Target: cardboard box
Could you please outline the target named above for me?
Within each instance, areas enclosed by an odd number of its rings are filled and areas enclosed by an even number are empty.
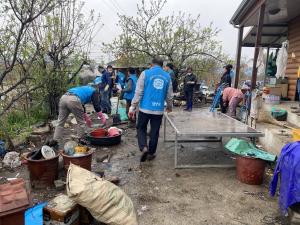
[[[50,201],[49,202],[43,209],[43,224],[46,225],[78,225],[80,224],[79,219],[79,206],[72,200],[68,198],[68,196],[61,194],[56,197]]]
[[[270,85],[270,84],[265,86],[270,89],[270,94],[273,95],[284,97],[284,98],[288,96],[288,84],[282,84]]]

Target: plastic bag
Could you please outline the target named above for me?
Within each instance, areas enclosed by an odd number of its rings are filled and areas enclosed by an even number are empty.
[[[282,47],[280,49],[278,53],[278,56],[276,60],[277,71],[275,76],[276,76],[277,79],[281,77],[283,78],[285,77],[285,73],[288,59],[288,54],[287,50],[288,46],[288,41],[282,43]]]
[[[252,143],[248,143],[247,141],[235,138],[232,138],[224,147],[233,153],[243,156],[245,156],[262,159],[263,160],[270,161],[272,162],[276,160],[276,155],[271,154],[267,152],[261,150],[255,147]]]
[[[68,170],[67,181],[67,193],[69,197],[77,203],[86,208],[92,215],[95,219],[101,222],[105,223],[109,225],[138,225],[136,215],[133,204],[130,198],[118,187],[110,182],[103,179],[91,172],[75,165],[71,163]]]
[[[21,162],[20,160],[19,153],[12,151],[14,152],[8,152],[4,157],[3,162],[2,160],[4,167],[6,167],[15,168],[21,166]]]

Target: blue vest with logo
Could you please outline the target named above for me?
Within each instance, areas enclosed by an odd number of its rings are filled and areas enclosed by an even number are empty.
[[[95,90],[93,87],[89,86],[81,86],[79,87],[75,87],[68,90],[68,92],[73,94],[79,97],[81,102],[83,105],[88,103],[91,102],[91,97]]]
[[[131,74],[128,79],[128,80],[131,79],[132,81],[132,90],[129,92],[125,92],[124,95],[124,99],[128,100],[132,100],[134,96],[136,87],[136,84],[138,79],[136,75],[137,74]],[[125,88],[127,88],[127,84],[128,86],[127,82]]]
[[[164,104],[168,90],[171,80],[170,75],[166,72],[160,67],[159,66],[155,66],[152,68],[144,71],[145,76],[144,87],[144,94],[140,103],[140,108],[145,110],[156,111],[164,111]]]
[[[120,72],[119,71],[117,75],[118,77],[118,83],[122,86],[120,87],[124,88],[126,77],[124,73]]]

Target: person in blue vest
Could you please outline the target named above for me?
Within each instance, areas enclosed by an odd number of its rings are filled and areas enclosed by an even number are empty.
[[[173,92],[176,92],[177,86],[177,82],[173,68],[174,68],[173,64],[171,63],[167,63],[164,69],[165,69],[165,71],[169,73],[171,78],[173,90]]]
[[[123,89],[122,90],[123,99],[127,100],[126,101],[126,111],[127,115],[129,113],[129,109],[131,105],[131,103],[135,93],[136,87],[137,82],[138,78],[136,74],[136,72],[134,68],[129,68],[128,73],[128,77],[125,84],[125,88]]]
[[[172,83],[170,75],[162,69],[163,64],[162,60],[158,58],[154,58],[151,63],[151,68],[146,70],[142,72],[137,82],[135,94],[130,107],[128,115],[131,119],[135,117],[136,108],[139,107],[139,111],[137,125],[137,132],[138,142],[139,148],[142,153],[141,158],[141,162],[154,159],[157,147],[159,135],[159,132],[165,107],[165,101],[168,103],[166,108],[167,112],[172,112],[172,98],[173,94],[172,87]],[[147,126],[150,121],[150,128],[151,126],[149,145],[147,142]]]
[[[116,79],[116,83],[120,85],[122,89],[125,88],[126,78],[126,76],[121,69],[118,69],[118,71]]]
[[[60,99],[59,106],[58,125],[56,126],[53,139],[59,141],[62,137],[65,123],[70,113],[74,115],[78,124],[77,134],[80,140],[84,140],[85,124],[91,128],[92,123],[91,119],[86,113],[84,105],[90,103],[92,103],[95,110],[104,125],[106,123],[106,119],[101,111],[100,100],[100,95],[98,89],[91,86],[80,86],[69,89]]]

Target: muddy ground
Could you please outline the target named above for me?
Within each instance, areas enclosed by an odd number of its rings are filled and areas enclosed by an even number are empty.
[[[99,171],[104,170],[106,176],[118,176],[120,180],[120,186],[130,197],[134,203],[138,216],[139,224],[144,225],[199,225],[206,224],[213,225],[220,224],[237,225],[241,224],[260,225],[286,224],[278,211],[277,199],[269,197],[267,180],[262,186],[254,186],[243,184],[236,179],[235,169],[174,169],[174,143],[164,143],[161,136],[158,147],[157,158],[153,161],[139,165],[140,154],[137,147],[136,130],[125,125],[120,126],[125,130],[121,145],[106,148],[98,147],[93,157],[92,171]],[[210,160],[222,161],[222,157],[232,164],[232,158],[224,150],[221,143],[195,143],[192,151],[192,145],[182,145],[180,152],[183,162],[198,163],[201,159],[205,163]],[[32,190],[33,203],[36,203],[50,199],[60,192],[52,188],[45,190]],[[28,180],[29,176],[25,164],[21,167],[13,171],[1,170],[1,176],[14,177],[18,174]],[[112,155],[111,161],[104,163],[96,162],[105,155]],[[70,129],[73,134],[77,128],[72,124],[69,130],[66,131],[65,138],[70,137]],[[59,176],[63,176],[62,170]]]

